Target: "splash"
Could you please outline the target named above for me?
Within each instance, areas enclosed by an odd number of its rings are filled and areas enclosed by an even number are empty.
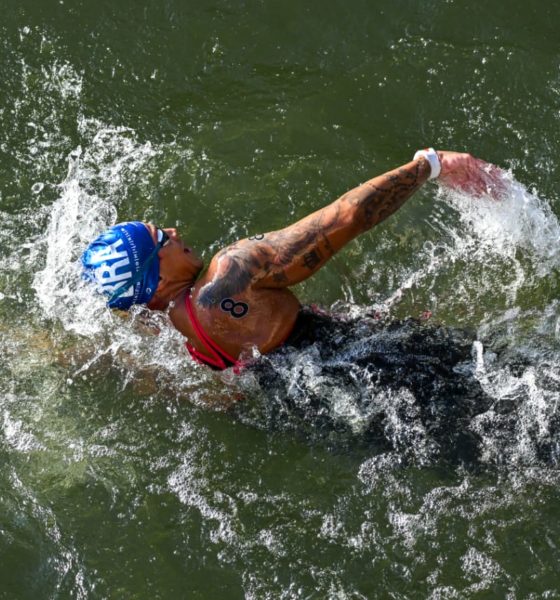
[[[447,307],[457,307],[457,312],[463,312],[459,305],[468,306],[471,311],[477,306],[500,303],[503,311],[514,306],[518,299],[541,279],[554,273],[560,265],[560,224],[547,202],[508,175],[499,200],[484,196],[477,198],[442,187],[438,188],[437,198],[439,203],[427,218],[436,238],[425,241],[414,266],[399,273],[395,288],[375,307],[385,315],[411,294],[431,299],[427,301],[432,304],[436,296],[445,296]]]
[[[82,152],[80,147],[69,156],[69,169],[67,178],[60,186],[61,195],[50,209],[50,218],[45,235],[37,242],[31,261],[39,261],[44,256],[44,268],[36,274],[33,285],[37,293],[37,299],[46,317],[61,319],[66,330],[73,330],[85,334],[99,331],[100,299],[90,296],[76,284],[81,280],[76,253],[116,218],[116,210],[113,205],[85,192],[79,182],[80,160]],[[85,316],[93,310],[96,319],[86,319]],[[86,326],[80,330],[79,324]]]
[[[558,376],[553,358],[546,365],[533,356],[513,374],[502,348],[495,348],[496,319],[511,310],[524,314],[517,304],[541,278],[550,276],[558,269],[560,225],[546,202],[510,177],[501,202],[441,191],[430,221],[436,236],[426,241],[412,266],[397,265],[394,286],[377,305],[382,315],[390,315],[410,292],[429,296],[448,294],[444,303],[451,313],[462,307],[493,305],[484,318],[478,341],[474,335],[461,347],[462,360],[450,377],[471,377],[470,390],[481,386],[494,405],[469,413],[469,422],[459,421],[478,441],[482,462],[512,464],[522,456],[525,463],[556,460],[557,451],[548,442],[554,435],[556,388],[542,388],[542,373],[546,373],[548,382]],[[71,382],[89,373],[103,372],[108,364],[117,369],[125,386],[145,376],[165,380],[175,392],[203,401],[220,394],[209,382],[211,378],[187,361],[180,336],[170,327],[165,316],[150,317],[147,324],[162,331],[156,338],[142,329],[145,316],[136,308],[126,320],[107,310],[101,297],[93,296],[80,278],[79,255],[87,243],[121,216],[134,192],[144,189],[148,198],[150,178],[158,172],[158,160],[166,153],[166,147],[139,140],[135,131],[127,127],[108,125],[80,113],[81,75],[60,60],[54,60],[50,66],[41,68],[42,94],[54,100],[43,107],[46,111],[60,101],[65,115],[75,114],[73,126],[82,143],[65,154],[67,174],[59,184],[39,176],[30,187],[30,194],[42,201],[47,190],[56,197],[42,206],[30,223],[36,231],[24,266],[33,273],[33,286],[39,317],[61,327],[61,338],[77,336],[80,356],[68,378]],[[292,421],[293,412],[304,413],[307,424],[329,423],[338,431],[349,432],[352,441],[370,431],[384,453],[389,443],[394,460],[409,459],[421,465],[430,464],[444,446],[457,441],[458,429],[444,440],[433,437],[434,423],[425,417],[429,393],[421,392],[422,386],[398,386],[379,381],[379,372],[362,366],[363,342],[358,334],[344,347],[345,358],[324,356],[315,345],[281,360],[271,359],[288,391],[271,410],[243,413],[239,417],[259,426],[274,426],[283,419],[293,427],[301,426],[301,420]],[[261,394],[249,377],[231,385],[251,402]],[[506,430],[518,416],[517,446],[503,442]],[[44,132],[32,138],[52,167],[54,145],[39,145]],[[512,410],[508,418],[498,414],[506,399],[515,396],[521,408]],[[348,316],[363,319],[370,312],[352,302],[344,308]],[[386,347],[403,342],[398,333],[384,332]],[[26,70],[23,79],[26,94],[31,92],[35,79]],[[53,121],[44,120],[50,136],[56,133],[56,110]],[[541,327],[557,326],[556,309],[552,308],[553,315]],[[58,149],[68,143],[68,136],[62,136],[55,145]],[[264,389],[265,402],[270,402],[270,389]],[[84,339],[94,350],[84,352]],[[518,342],[507,338],[506,347]]]
[[[462,223],[471,232],[477,246],[477,251],[473,258],[479,260],[495,256],[514,261],[517,254],[521,252],[534,268],[539,278],[548,275],[560,265],[560,225],[549,204],[510,176],[508,184],[504,189],[501,200],[483,199],[479,200],[447,192],[442,188],[441,192],[457,210]],[[456,247],[463,253],[473,248],[455,236]]]
[[[311,439],[336,439],[341,445],[368,443],[371,450],[378,449],[380,465],[398,465],[409,461],[417,465],[430,465],[443,461],[475,468],[551,467],[559,462],[560,385],[560,365],[557,359],[558,303],[554,300],[543,310],[521,308],[515,304],[544,277],[553,277],[559,265],[560,224],[546,202],[510,177],[502,201],[441,191],[440,198],[450,208],[441,219],[438,229],[446,232],[443,240],[425,245],[424,264],[407,276],[396,292],[373,310],[344,305],[344,319],[323,330],[319,323],[312,342],[301,350],[280,352],[260,360],[264,369],[255,381],[245,382],[254,397],[263,397],[264,407],[239,408],[242,419],[305,431]],[[456,295],[455,302],[468,302],[471,293],[488,303],[500,277],[500,293],[504,307],[494,306],[470,333],[452,324],[447,329],[431,322],[395,321],[389,314],[408,288],[424,286],[434,289],[444,276]]]

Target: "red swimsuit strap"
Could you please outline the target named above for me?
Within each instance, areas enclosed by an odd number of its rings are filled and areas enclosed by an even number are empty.
[[[193,358],[199,362],[205,363],[222,370],[232,366],[236,367],[240,365],[238,361],[221,348],[213,341],[203,329],[196,317],[192,306],[192,302],[190,294],[190,290],[187,290],[185,297],[185,305],[189,318],[197,336],[211,356],[209,356],[199,351],[188,342],[186,342],[187,349]],[[226,364],[227,360],[231,365]]]

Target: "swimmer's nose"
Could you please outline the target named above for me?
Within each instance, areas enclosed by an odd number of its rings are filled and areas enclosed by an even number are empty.
[[[178,240],[179,238],[176,228],[166,228],[165,231],[170,238],[174,240]]]

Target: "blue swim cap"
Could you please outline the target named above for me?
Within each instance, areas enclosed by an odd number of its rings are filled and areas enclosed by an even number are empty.
[[[84,278],[97,284],[101,292],[110,297],[107,302],[108,307],[127,310],[134,304],[143,304],[149,302],[154,295],[159,282],[159,260],[157,253],[162,245],[154,243],[151,233],[141,221],[122,223],[115,225],[103,233],[90,244],[81,257],[84,270]]]

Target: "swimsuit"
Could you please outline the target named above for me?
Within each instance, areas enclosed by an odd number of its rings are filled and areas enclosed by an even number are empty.
[[[198,338],[210,355],[198,351],[188,340],[185,345],[190,355],[196,362],[207,365],[216,370],[223,370],[229,367],[233,367],[237,369],[242,366],[242,363],[230,355],[214,342],[203,329],[195,316],[190,295],[190,290],[188,290],[185,296],[185,306],[192,325]]]
[[[472,353],[475,336],[467,331],[409,319],[387,322],[366,316],[351,318],[317,312],[302,306],[292,333],[285,345],[251,363],[251,373],[258,385],[246,394],[252,398],[262,398],[262,409],[255,409],[253,400],[245,413],[251,420],[261,410],[266,426],[303,431],[312,439],[324,438],[329,445],[337,440],[354,445],[358,437],[379,453],[395,450],[404,457],[416,454],[423,460],[438,453],[444,460],[476,465],[481,447],[481,425],[473,426],[475,417],[489,410],[495,404],[476,376]],[[244,410],[240,402],[238,410]]]

